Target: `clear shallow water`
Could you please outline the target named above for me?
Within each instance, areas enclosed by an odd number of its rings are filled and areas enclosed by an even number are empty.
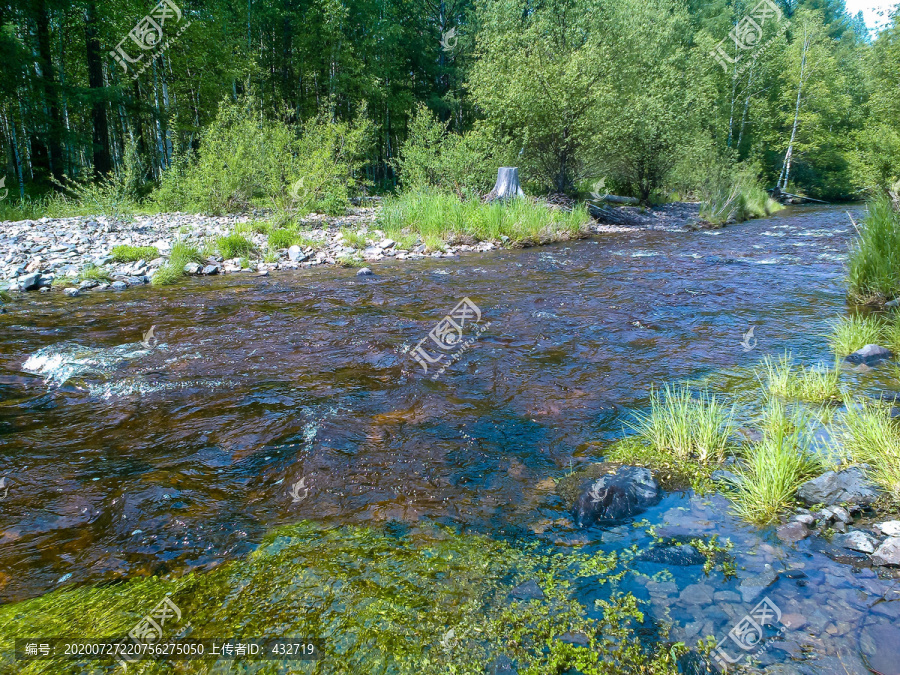
[[[311,270],[262,278],[235,276],[190,281],[177,289],[139,289],[67,300],[28,293],[0,318],[0,470],[11,485],[0,511],[0,600],[11,601],[38,595],[65,583],[90,583],[118,577],[202,568],[249,553],[272,526],[308,519],[331,525],[432,519],[483,533],[536,537],[569,545],[609,540],[611,533],[574,531],[552,481],[579,464],[602,457],[603,443],[618,437],[629,413],[646,405],[651,386],[686,378],[740,376],[741,368],[788,349],[806,363],[830,360],[823,332],[844,307],[843,261],[852,231],[843,208],[807,208],[715,232],[622,232],[556,246],[378,266],[376,278],[358,279],[352,270]],[[688,508],[690,533],[713,532],[739,539],[738,565],[752,571],[761,559],[784,572],[801,564],[826,572],[820,584],[780,579],[772,589],[797,613],[822,614],[795,632],[814,633],[815,652],[858,659],[868,631],[896,620],[896,595],[894,582],[882,582],[812,551],[790,550],[734,521],[722,504],[710,511],[696,498],[674,495],[647,516],[660,524],[677,508]],[[653,616],[669,607],[676,640],[726,632],[733,615],[752,607],[733,601],[681,602],[684,589],[700,582],[721,593],[735,584],[692,567],[676,571],[673,587],[647,589],[636,576],[628,588],[651,603]],[[435,383],[408,353],[464,296],[473,299],[491,326]],[[151,350],[140,344],[142,334],[153,324],[159,341]],[[758,346],[747,354],[740,340],[753,325]],[[626,527],[622,544],[645,533]],[[828,609],[822,595],[848,603]],[[897,386],[888,377],[872,387]],[[304,478],[305,498],[293,487]]]

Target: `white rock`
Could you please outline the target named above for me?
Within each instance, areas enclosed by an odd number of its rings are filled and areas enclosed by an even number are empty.
[[[900,521],[896,520],[892,521],[889,521],[875,525],[875,527],[882,535],[889,537],[900,537]]]
[[[872,559],[874,564],[880,566],[900,567],[900,537],[892,537],[885,540],[873,554]]]

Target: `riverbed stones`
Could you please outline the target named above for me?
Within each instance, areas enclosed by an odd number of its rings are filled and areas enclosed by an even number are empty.
[[[875,565],[889,567],[900,567],[900,537],[890,537],[884,541],[872,555],[872,560]]]
[[[189,262],[184,265],[184,273],[191,275],[195,275],[199,273],[201,269],[201,267],[198,263],[194,262]]]
[[[876,524],[874,529],[881,534],[888,537],[900,537],[900,521],[894,520]]]
[[[646,508],[656,503],[660,498],[659,486],[648,469],[640,467],[624,466],[617,469],[615,473],[608,474],[584,485],[573,509],[573,514],[576,524],[580,527],[587,527],[594,524],[611,524],[639,514]]]
[[[33,290],[38,288],[41,276],[37,271],[33,273],[27,274],[19,277],[17,281],[20,288],[25,291]]]
[[[359,269],[356,274],[358,276],[374,276],[374,274],[370,268],[366,267]]]
[[[202,268],[202,274],[208,276],[215,275],[219,274],[219,268],[217,265],[209,264]]]
[[[291,262],[301,262],[305,260],[308,256],[306,256],[300,246],[296,245],[292,245],[288,250],[288,257]]]
[[[797,521],[792,521],[777,528],[776,533],[779,539],[787,543],[793,544],[806,538],[810,535],[810,531],[805,523]]]
[[[869,554],[874,553],[879,544],[878,540],[869,534],[860,530],[852,530],[846,533],[835,535],[832,541],[835,544],[844,548]]]
[[[545,598],[545,594],[535,580],[529,580],[512,589],[510,596],[515,599],[524,601],[537,600],[542,600]]]
[[[112,290],[119,291],[123,291],[128,288],[128,284],[123,281],[114,281],[110,286]]]
[[[866,478],[863,470],[859,467],[852,467],[839,472],[829,471],[801,485],[798,491],[799,498],[808,505],[825,504],[829,506],[844,503],[852,503],[862,505],[869,505],[878,498],[878,491]]]
[[[871,367],[881,362],[893,358],[893,353],[888,349],[882,346],[874,344],[869,344],[844,358],[846,362],[853,365],[865,365]]]
[[[743,603],[748,603],[753,601],[778,579],[778,576],[771,567],[751,576],[745,577],[741,582],[738,589],[741,594]]]
[[[81,294],[78,289],[73,287],[66,287],[63,292],[66,296],[71,297],[77,297]]]
[[[643,562],[649,562],[672,566],[684,567],[704,564],[706,559],[703,555],[699,553],[695,547],[689,544],[671,544],[667,545],[660,545],[654,546],[643,552],[636,559]]]

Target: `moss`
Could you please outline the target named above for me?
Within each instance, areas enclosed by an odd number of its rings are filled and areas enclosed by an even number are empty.
[[[654,477],[663,489],[671,491],[692,488],[699,493],[703,494],[714,490],[710,474],[723,466],[716,462],[704,462],[690,458],[680,458],[666,449],[642,442],[638,438],[630,437],[615,443],[609,450],[606,457],[610,461],[622,464],[645,467],[652,470]]]
[[[140,260],[150,261],[159,257],[159,250],[152,246],[139,247],[128,245],[120,245],[114,247],[111,251],[111,257],[116,262],[134,262]]]
[[[173,634],[190,622],[190,638],[305,636],[319,639],[324,654],[311,673],[483,673],[487,663],[502,653],[515,660],[522,675],[561,673],[574,668],[587,675],[626,673],[672,673],[679,648],[646,651],[638,638],[637,624],[644,620],[632,595],[616,594],[588,609],[572,598],[574,582],[589,577],[597,585],[619,580],[625,572],[615,554],[560,553],[474,535],[463,535],[433,525],[404,532],[347,526],[329,531],[307,522],[277,530],[249,558],[179,579],[144,579],[112,586],[60,590],[33,600],[0,607],[0,673],[85,672],[83,665],[44,660],[22,667],[9,661],[13,636],[98,638],[123,635],[167,594],[182,612],[182,620],[172,626]],[[510,589],[527,580],[535,580],[546,595],[542,600],[517,601],[510,598]],[[191,661],[178,664],[176,672],[203,673],[212,669],[213,661]],[[588,646],[571,645],[558,639],[566,633],[581,633],[588,637]],[[138,673],[173,672],[166,664],[146,663]],[[269,662],[260,672],[285,672],[285,663]]]

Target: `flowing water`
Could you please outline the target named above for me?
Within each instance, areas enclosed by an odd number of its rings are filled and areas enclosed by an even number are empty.
[[[429,520],[484,534],[534,537],[566,547],[584,543],[610,550],[651,541],[641,528],[577,531],[566,517],[567,506],[554,490],[554,479],[602,456],[604,444],[621,436],[624,420],[646,406],[652,385],[711,376],[739,387],[762,356],[790,351],[806,364],[829,360],[826,323],[845,312],[844,259],[854,233],[844,208],[789,209],[769,219],[709,232],[620,231],[577,242],[458,258],[384,263],[367,279],[347,269],[313,269],[261,278],[241,274],[192,280],[176,288],[90,294],[75,300],[28,293],[0,317],[0,472],[9,486],[0,506],[0,601],[18,601],[67,585],[204,568],[248,554],[273,527],[306,519],[329,526]],[[673,493],[645,515],[671,535],[716,533],[733,539],[741,576],[775,570],[781,577],[765,592],[793,621],[783,640],[759,658],[764,663],[790,660],[813,648],[822,657],[817,672],[862,672],[863,659],[880,672],[898,672],[900,585],[869,570],[833,561],[809,541],[790,547],[733,519],[722,499]],[[690,641],[712,633],[722,637],[760,598],[741,598],[739,580],[717,581],[695,566],[675,569],[670,580],[625,579],[626,588],[648,603],[650,617],[674,622],[673,638]],[[485,329],[435,381],[412,357],[413,349],[465,297],[478,306]],[[872,389],[898,388],[889,375],[870,379]],[[747,352],[741,340],[752,325],[757,347]],[[638,563],[652,577],[655,563]],[[140,340],[155,325],[155,340]]]

